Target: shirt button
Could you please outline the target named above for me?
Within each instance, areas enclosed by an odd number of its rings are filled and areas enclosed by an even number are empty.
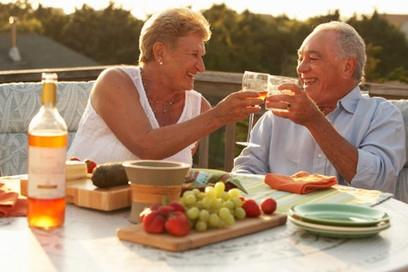
[[[318,158],[322,158],[322,155],[320,154],[318,154]]]

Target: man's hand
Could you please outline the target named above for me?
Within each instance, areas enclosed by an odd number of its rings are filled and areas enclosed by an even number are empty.
[[[273,95],[266,98],[266,106],[276,115],[280,117],[289,119],[298,124],[307,127],[309,124],[322,118],[324,118],[324,114],[310,97],[302,90],[297,85],[293,84],[283,84],[279,86],[279,90],[282,90],[282,94],[277,95]]]

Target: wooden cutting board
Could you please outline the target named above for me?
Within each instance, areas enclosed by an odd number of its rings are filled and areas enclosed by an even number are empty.
[[[196,248],[218,242],[271,228],[284,224],[286,221],[286,215],[284,214],[275,213],[272,215],[266,215],[256,218],[247,218],[227,228],[210,230],[205,232],[192,232],[186,236],[182,237],[177,237],[166,234],[149,234],[144,231],[142,224],[126,227],[118,229],[117,234],[119,239],[154,247],[170,251],[184,251],[190,249]]]
[[[81,179],[67,182],[66,189],[66,201],[80,207],[89,208],[104,211],[111,211],[129,207],[131,206],[131,198],[130,187],[129,185],[113,187],[104,189],[96,187],[92,184],[92,180],[88,179]],[[20,191],[22,195],[27,196],[27,187],[28,183],[27,178],[20,179]]]

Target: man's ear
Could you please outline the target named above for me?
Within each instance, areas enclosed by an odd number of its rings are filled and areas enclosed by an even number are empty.
[[[345,78],[353,78],[355,71],[357,68],[357,62],[356,58],[352,57],[347,57],[345,60],[343,69],[343,73]]]

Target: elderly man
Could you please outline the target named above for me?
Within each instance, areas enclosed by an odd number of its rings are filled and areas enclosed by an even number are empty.
[[[340,184],[394,193],[398,175],[405,162],[405,134],[402,116],[397,108],[382,98],[370,98],[361,95],[359,84],[363,77],[366,59],[364,42],[354,28],[344,22],[332,22],[318,25],[304,41],[298,51],[297,72],[303,89],[291,84],[280,85],[279,89],[290,89],[292,92],[268,97],[266,103],[272,110],[265,113],[256,124],[251,134],[251,145],[244,149],[240,155],[235,159],[233,172],[262,174],[273,172],[289,175],[301,170],[328,175],[336,175]]]

